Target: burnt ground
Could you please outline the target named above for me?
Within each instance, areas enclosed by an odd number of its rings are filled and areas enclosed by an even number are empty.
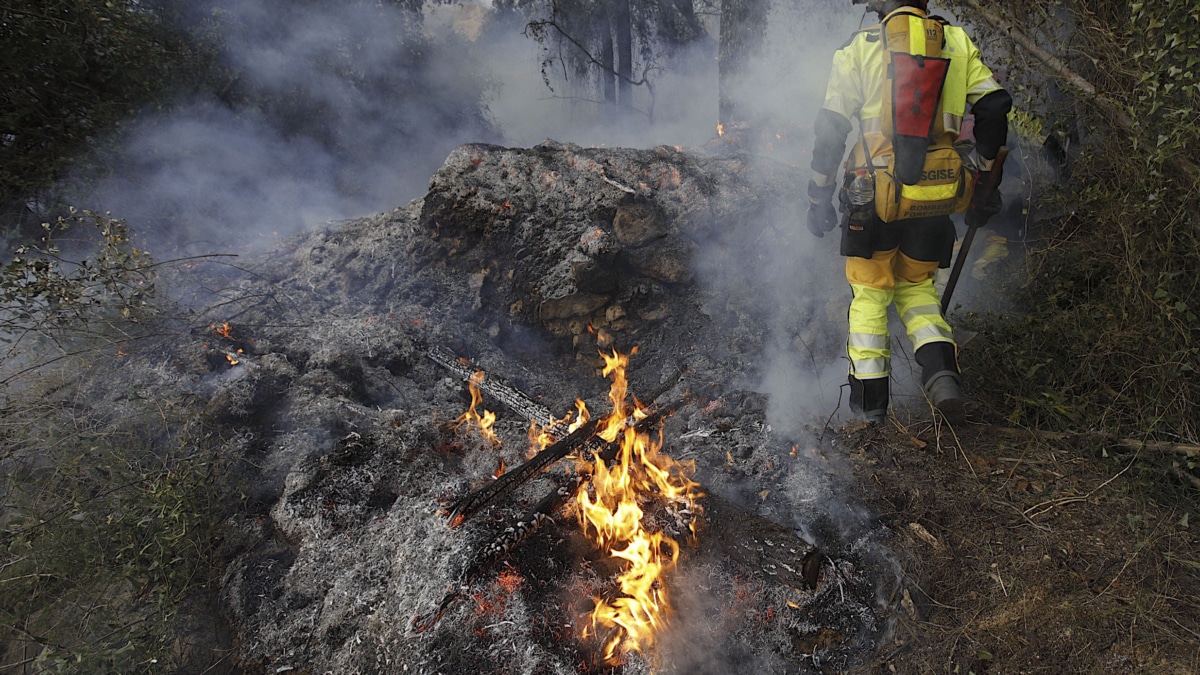
[[[1200,664],[1200,550],[1191,531],[1195,498],[1163,480],[1162,459],[1089,442],[1054,442],[997,431],[983,410],[955,430],[933,422],[896,361],[897,417],[885,428],[860,428],[838,406],[846,294],[834,242],[812,240],[799,222],[806,172],[765,159],[675,149],[597,149],[547,142],[528,150],[469,144],[452,152],[424,198],[393,211],[304,233],[259,256],[184,269],[162,283],[181,290],[182,311],[114,368],[101,367],[71,404],[86,401],[98,418],[128,420],[137,401],[195,405],[234,470],[216,595],[232,644],[191,644],[182,672],[420,673],[1195,672]],[[492,541],[573,470],[567,461],[455,530],[447,526],[446,508],[525,456],[527,421],[485,394],[483,405],[498,413],[499,449],[449,424],[470,405],[463,379],[427,357],[429,348],[448,350],[561,417],[582,397],[593,411],[606,411],[599,350],[634,349],[629,380],[636,396],[668,385],[659,400],[673,412],[662,425],[664,453],[693,464],[708,496],[704,526],[668,579],[674,614],[653,648],[618,665],[599,662],[597,645],[580,637],[592,595],[611,593],[614,566],[582,538],[569,508],[462,586],[463,575]],[[433,627],[416,631],[412,619],[434,611],[448,590],[463,587]]]

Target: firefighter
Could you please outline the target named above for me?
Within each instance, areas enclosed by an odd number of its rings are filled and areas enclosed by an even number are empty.
[[[929,176],[925,147],[952,147],[968,110],[975,115],[975,150],[962,167],[970,185],[986,185],[997,152],[1007,141],[1007,116],[1013,101],[983,62],[977,48],[963,30],[927,13],[927,1],[851,0],[878,13],[881,23],[856,32],[847,44],[835,52],[824,104],[815,122],[807,226],[817,238],[842,223],[841,255],[846,256],[846,276],[853,294],[849,309],[848,357],[851,410],[869,422],[885,421],[889,403],[890,348],[887,308],[894,303],[911,342],[928,399],[949,421],[961,420],[964,413],[956,346],[951,329],[942,315],[933,277],[939,267],[949,267],[956,235],[949,215],[910,217],[916,208],[905,212],[909,216],[885,222],[875,207],[856,225],[852,216],[840,220],[832,202],[838,170],[854,120],[860,129],[845,168],[840,201],[847,212],[852,179],[868,171],[876,190],[883,175]],[[898,119],[913,108],[907,101],[920,101],[920,87],[901,106],[895,97],[894,68],[884,68],[884,61],[893,62],[895,52],[884,53],[884,42],[892,39],[893,19],[915,23],[909,43],[932,51],[919,58],[922,69],[927,58],[946,64],[936,111],[925,112],[932,121],[927,139],[911,136],[900,137]],[[1000,209],[999,192],[977,191],[961,206],[969,223],[982,225]],[[916,172],[900,169],[901,156],[913,156],[912,146],[920,148]],[[935,44],[925,45],[926,35],[941,39],[940,56]],[[895,181],[907,187],[916,177]]]

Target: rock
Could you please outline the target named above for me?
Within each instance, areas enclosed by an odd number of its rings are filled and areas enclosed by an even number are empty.
[[[632,266],[647,277],[655,280],[673,284],[689,282],[693,279],[691,246],[686,242],[672,242],[671,245],[649,247],[629,250],[624,253]]]
[[[590,293],[608,293],[616,289],[618,284],[618,273],[611,267],[603,265],[593,259],[576,261],[571,264],[571,273],[579,290]]]
[[[635,247],[643,246],[666,235],[668,230],[661,212],[651,204],[639,202],[624,204],[618,207],[613,223],[617,239],[626,246]]]
[[[609,296],[587,293],[577,293],[563,297],[545,301],[539,306],[539,312],[543,321],[548,322],[559,319],[588,316],[605,305],[609,300]]]

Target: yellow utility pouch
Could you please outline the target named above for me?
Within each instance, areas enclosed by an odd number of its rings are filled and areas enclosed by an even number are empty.
[[[877,216],[885,222],[928,216],[942,216],[965,211],[971,200],[972,186],[960,156],[953,146],[930,147],[925,154],[924,167],[918,182],[913,185],[905,185],[896,178],[894,154],[886,168],[881,168],[875,171],[875,205]]]
[[[942,120],[941,94],[949,69],[950,60],[941,56],[944,39],[942,23],[902,9],[889,14],[882,22],[883,50],[885,80],[881,120],[883,132],[893,143],[887,167],[875,170],[875,204],[877,216],[885,222],[927,216],[942,216],[965,210],[971,199],[972,186],[960,156],[953,146],[954,137],[945,131]]]

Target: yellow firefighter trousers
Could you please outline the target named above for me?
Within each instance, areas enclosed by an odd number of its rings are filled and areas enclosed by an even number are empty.
[[[890,356],[887,309],[894,302],[899,316],[904,324],[914,352],[927,344],[935,342],[953,342],[952,331],[941,314],[940,299],[934,285],[934,277],[938,267],[938,262],[917,261],[896,250],[876,251],[871,259],[847,257],[846,275],[854,294],[849,310],[849,332],[847,350],[850,362],[850,375],[861,380],[887,377],[890,372]]]

